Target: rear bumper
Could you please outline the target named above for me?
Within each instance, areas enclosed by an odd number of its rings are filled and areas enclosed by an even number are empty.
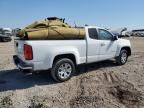
[[[28,64],[24,62],[19,58],[17,57],[19,56],[14,55],[13,58],[13,60],[16,66],[17,66],[19,70],[23,71],[27,70],[31,72],[33,71],[33,65],[32,64]]]

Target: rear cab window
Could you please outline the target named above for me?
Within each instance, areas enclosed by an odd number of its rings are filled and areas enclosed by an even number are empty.
[[[88,28],[88,33],[90,38],[93,39],[98,39],[98,34],[96,28]]]

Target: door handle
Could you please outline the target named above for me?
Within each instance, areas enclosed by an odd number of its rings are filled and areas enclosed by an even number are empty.
[[[101,43],[101,46],[105,46],[105,43]]]

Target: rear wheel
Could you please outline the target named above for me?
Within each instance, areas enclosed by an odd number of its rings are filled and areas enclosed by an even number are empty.
[[[66,80],[70,79],[73,74],[75,71],[75,66],[72,60],[66,58],[62,58],[62,59],[57,60],[54,64],[51,70],[51,74],[54,80],[60,82],[66,81]]]
[[[116,59],[116,60],[119,65],[123,65],[127,62],[128,56],[128,51],[126,49],[122,49],[120,52],[120,54]]]

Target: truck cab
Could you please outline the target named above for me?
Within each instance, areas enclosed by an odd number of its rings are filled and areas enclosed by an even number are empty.
[[[88,62],[102,61],[108,59],[113,58],[119,55],[120,51],[119,53],[121,47],[126,46],[124,47],[129,47],[130,49],[130,44],[129,40],[123,39],[119,39],[118,36],[117,36],[106,30],[102,28],[96,27],[87,27],[86,29],[87,33],[88,37],[87,35],[88,53]]]

